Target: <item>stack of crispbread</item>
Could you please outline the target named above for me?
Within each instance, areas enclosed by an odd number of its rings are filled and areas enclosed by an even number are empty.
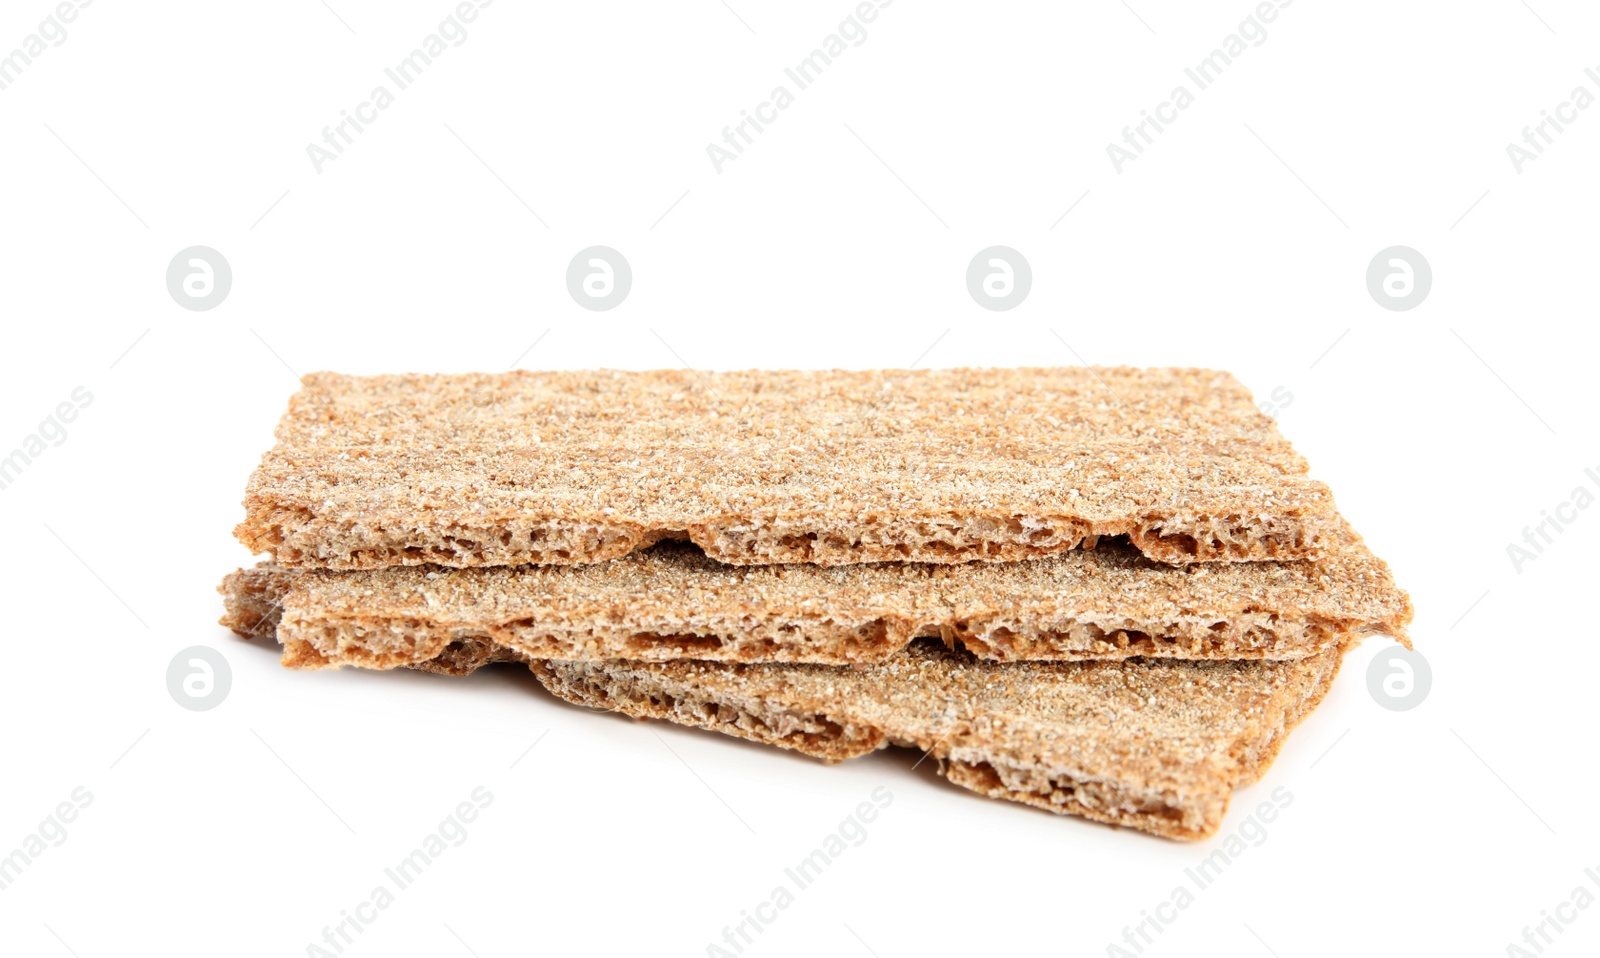
[[[949,779],[981,793],[1180,839],[1215,832],[1233,789],[1262,775],[1289,731],[1326,693],[1347,647],[1376,631],[1404,640],[1410,601],[1334,508],[1332,497],[1232,375],[1208,370],[1075,368],[844,372],[584,372],[358,377],[321,373],[306,377],[249,487],[238,538],[272,560],[227,577],[225,625],[246,636],[276,636],[291,668],[410,667],[461,675],[493,661],[525,662],[551,692],[568,701],[720,731],[835,761],[894,744],[934,755]]]

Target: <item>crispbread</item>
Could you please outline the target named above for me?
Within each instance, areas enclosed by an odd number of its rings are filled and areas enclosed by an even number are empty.
[[[921,641],[885,663],[859,668],[800,665],[751,665],[684,661],[671,663],[533,661],[532,670],[555,695],[578,704],[714,730],[837,762],[890,744],[914,746],[938,759],[948,780],[982,794],[1178,839],[1201,839],[1217,831],[1234,787],[1257,780],[1276,756],[1287,734],[1325,695],[1342,661],[1338,647],[1295,662],[1186,662],[1138,659],[1116,662],[994,664]]]
[[[1203,662],[1137,658],[1118,661],[991,663],[920,640],[884,663],[852,667],[740,663],[526,660],[536,676],[556,696],[577,704],[709,729],[794,750],[834,763],[893,744],[915,746],[936,757],[947,779],[982,794],[1180,839],[1202,838],[1217,830],[1233,788],[1257,780],[1276,756],[1287,734],[1325,695],[1352,640],[1296,661]],[[460,676],[492,662],[523,660],[523,656],[479,636],[453,640],[433,658],[418,657],[406,666]],[[267,611],[256,627],[275,624],[274,577],[237,573],[228,580],[230,604],[248,601]],[[298,667],[322,656],[303,641],[283,638],[285,664]]]
[[[467,569],[409,568],[348,572],[239,572],[223,584],[233,610],[222,622],[239,631],[255,617],[255,579],[279,590],[285,611],[277,635],[289,648],[314,650],[290,663],[303,667],[397,667],[432,658],[453,641],[484,638],[530,658],[746,661],[842,664],[882,661],[919,635],[939,636],[994,661],[1102,659],[1144,655],[1186,659],[1301,658],[1329,648],[1346,636],[1386,631],[1404,641],[1412,606],[1387,569],[1346,526],[1335,543],[1320,562],[1267,562],[1168,566],[1115,542],[1022,563],[939,565],[893,563],[829,568],[810,564],[732,568],[709,560],[691,546],[671,542],[600,565]]]
[[[225,596],[225,613],[218,622],[246,639],[277,638],[284,599],[300,573],[263,563],[252,569],[240,569],[228,575],[218,590]],[[462,639],[446,643],[428,656],[405,663],[406,667],[450,675],[465,675],[491,663],[526,661],[517,653],[484,640]],[[298,669],[328,668],[330,663],[313,648],[298,639],[283,640],[282,665]]]
[[[1315,558],[1327,545],[1335,524],[1332,496],[1230,373],[1193,369],[1064,368],[909,371],[571,372],[354,377],[322,372],[307,376],[277,430],[278,441],[249,481],[239,539],[287,567],[357,569],[429,564],[458,567],[587,563],[618,557],[665,538],[690,538],[717,561],[731,564],[1008,561],[1059,553],[1101,536],[1126,535],[1141,552],[1164,563]]]

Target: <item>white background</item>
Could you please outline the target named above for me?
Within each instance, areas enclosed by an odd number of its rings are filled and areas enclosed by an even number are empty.
[[[1595,508],[1518,574],[1505,549],[1596,470],[1594,265],[1600,106],[1590,108],[1518,175],[1505,149],[1600,66],[1600,12],[1575,0],[1295,3],[1120,176],[1105,150],[1253,9],[1249,3],[894,4],[720,176],[705,151],[852,10],[852,3],[521,4],[500,0],[320,176],[305,151],[451,11],[449,2],[297,1],[281,4],[97,2],[0,94],[0,267],[4,346],[0,451],[9,451],[79,385],[95,397],[67,434],[0,494],[6,656],[0,855],[10,851],[79,785],[94,795],[77,822],[0,894],[0,932],[7,955],[301,955],[479,784],[495,798],[471,829],[345,952],[352,955],[703,954],[879,785],[895,797],[870,830],[748,949],[746,955],[1104,954],[1209,851],[975,798],[895,750],[834,767],[710,734],[592,714],[558,703],[515,669],[455,680],[418,674],[294,673],[217,626],[219,577],[253,559],[231,538],[242,490],[300,373],[616,367],[874,367],[1107,363],[1227,367],[1264,398],[1279,386],[1293,395],[1279,422],[1417,603],[1415,642],[1433,664],[1433,694],[1409,713],[1380,710],[1364,687],[1370,641],[1261,784],[1240,795],[1223,834],[1278,785],[1294,804],[1144,952],[1148,955],[1500,954],[1600,866],[1593,793]],[[963,287],[967,260],[993,243],[1021,249],[1035,273],[1031,296],[1010,313],[980,310]],[[611,313],[580,310],[562,281],[573,253],[596,243],[621,249],[634,267],[633,293]],[[1367,261],[1394,243],[1416,247],[1433,264],[1433,292],[1411,312],[1381,310],[1365,290]],[[163,284],[175,252],[198,243],[223,251],[235,274],[230,297],[209,313],[180,310]],[[209,713],[180,710],[164,685],[168,660],[196,643],[221,649],[233,668],[232,694]],[[0,11],[0,52],[32,33],[52,4],[17,0]],[[1600,907],[1589,908],[1545,953],[1583,955],[1600,946]]]

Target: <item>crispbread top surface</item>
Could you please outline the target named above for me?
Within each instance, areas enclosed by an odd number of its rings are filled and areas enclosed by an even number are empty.
[[[1230,373],[1198,369],[1045,368],[906,371],[582,372],[378,376],[309,374],[277,429],[278,442],[249,481],[242,538],[258,547],[285,518],[315,520],[321,529],[489,528],[529,516],[643,529],[641,544],[717,522],[765,523],[816,515],[833,524],[1040,516],[1080,520],[1088,534],[1119,534],[1169,513],[1314,525],[1334,508],[1327,487],[1306,477],[1306,464]],[[340,555],[326,564],[347,568],[404,563],[405,559]],[[431,556],[426,561],[471,565],[479,559]]]
[[[1185,662],[1166,660],[1065,663],[987,663],[921,641],[889,661],[864,667],[673,662],[548,663],[550,669],[575,669],[616,678],[636,676],[676,685],[730,703],[756,703],[758,708],[821,716],[839,725],[879,729],[892,741],[908,743],[963,761],[1003,761],[1019,767],[1066,771],[1081,779],[1118,781],[1131,787],[1181,795],[1213,793],[1251,779],[1276,752],[1276,740],[1307,703],[1324,693],[1342,653],[1336,648],[1296,662]]]

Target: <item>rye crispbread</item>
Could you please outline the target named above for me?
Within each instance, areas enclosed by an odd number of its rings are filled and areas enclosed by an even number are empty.
[[[982,794],[1178,839],[1206,838],[1218,829],[1234,788],[1257,780],[1275,758],[1288,732],[1322,700],[1339,668],[1343,652],[1338,647],[1295,662],[1187,662],[1139,659],[1111,662],[994,664],[920,641],[887,662],[859,668],[800,665],[752,665],[685,661],[668,663],[533,661],[530,667],[550,691],[568,702],[718,731],[837,762],[892,744],[915,747],[938,759],[948,780]]]
[[[285,598],[300,573],[264,563],[252,569],[240,569],[228,575],[218,590],[225,596],[225,612],[219,623],[247,639],[277,638]],[[405,663],[407,667],[444,674],[465,675],[491,663],[525,661],[519,654],[484,640],[464,639],[446,643],[428,656]],[[331,667],[332,663],[303,641],[290,638],[283,642],[282,665],[297,669],[317,669]]]
[[[992,663],[920,640],[884,663],[852,667],[742,663],[530,660],[483,637],[463,637],[407,667],[459,676],[494,662],[525,661],[550,692],[574,704],[710,729],[836,762],[891,745],[914,746],[935,757],[948,780],[985,795],[1180,839],[1204,838],[1217,830],[1233,788],[1257,780],[1276,756],[1287,734],[1326,694],[1350,641],[1300,660],[1207,662],[1136,658],[1117,661]],[[255,629],[275,623],[274,577],[239,573],[231,577],[230,605],[240,602],[251,587],[259,590],[251,601],[267,612]],[[325,659],[302,640],[286,638],[283,663],[294,668],[323,667]]]
[[[1115,542],[1022,563],[939,565],[893,563],[836,567],[809,565],[732,567],[713,562],[687,544],[669,543],[602,564],[465,569],[405,568],[352,572],[240,570],[220,590],[244,611],[231,611],[222,623],[247,634],[258,579],[280,592],[284,612],[276,633],[286,646],[316,651],[296,660],[303,667],[399,667],[432,658],[453,641],[480,637],[530,658],[742,661],[847,664],[886,660],[916,636],[936,636],[993,661],[1102,659],[1147,656],[1190,659],[1300,658],[1319,653],[1349,636],[1385,632],[1403,641],[1412,614],[1408,596],[1396,587],[1387,567],[1345,526],[1323,560],[1168,566]]]
[[[665,538],[690,538],[716,560],[729,564],[1010,561],[1063,552],[1100,536],[1125,535],[1146,555],[1167,563],[1308,558],[1321,554],[1336,527],[1332,495],[1229,373],[1195,369],[1058,368],[903,371],[581,372],[382,376],[308,375],[277,429],[277,442],[249,481],[239,540],[288,567],[351,569],[430,564],[458,567],[588,563],[621,556]]]

